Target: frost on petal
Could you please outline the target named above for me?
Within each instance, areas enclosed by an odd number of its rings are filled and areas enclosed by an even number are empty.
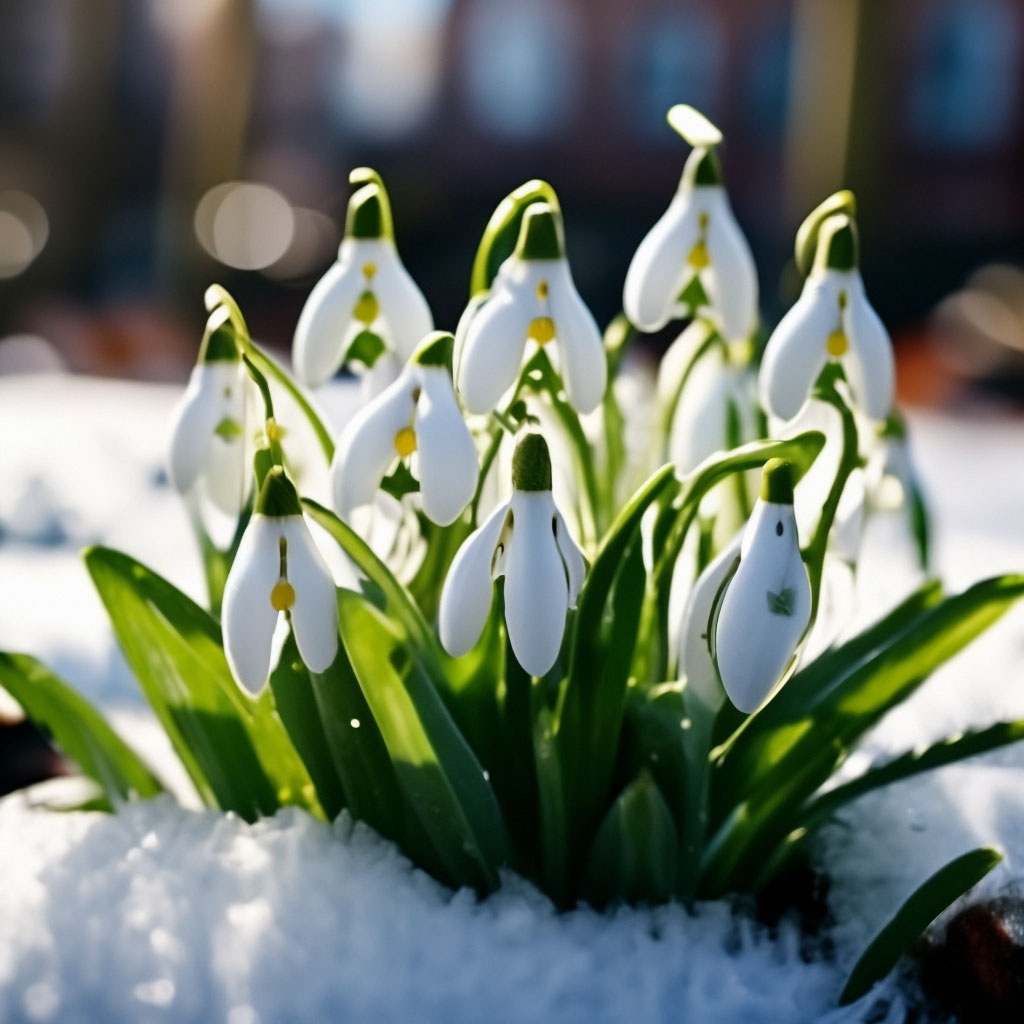
[[[656,331],[665,325],[672,317],[678,295],[683,283],[686,259],[698,236],[698,214],[691,191],[676,194],[666,211],[644,238],[633,257],[626,276],[623,295],[623,308],[630,322],[643,331]]]
[[[531,675],[542,676],[554,665],[560,650],[564,633],[569,591],[565,568],[555,538],[553,526],[557,513],[550,491],[529,492],[517,491],[512,497],[513,528],[505,558],[505,616],[509,639],[517,661]]]
[[[234,678],[246,689],[255,695],[263,688],[269,675],[272,642],[278,614],[271,603],[271,592],[279,574],[279,538],[281,534],[279,520],[255,514],[245,531],[225,585],[222,609],[222,627],[225,653]]]
[[[514,385],[522,363],[529,325],[535,314],[535,304],[520,290],[511,291],[504,287],[499,290],[500,274],[491,298],[482,305],[468,327],[458,369],[458,391],[467,412],[478,414],[491,412],[508,389]]]
[[[577,292],[567,265],[563,260],[560,267],[552,273],[550,283],[550,308],[555,327],[563,378],[569,402],[577,411],[584,414],[593,410],[602,401],[607,385],[607,362],[600,331],[593,316]]]
[[[364,406],[347,424],[338,440],[331,468],[332,491],[335,510],[342,519],[348,518],[356,508],[372,503],[385,472],[398,457],[395,441],[396,434],[411,424],[414,409],[413,382],[406,372],[368,405]]]
[[[707,204],[710,218],[707,236],[707,247],[712,269],[712,304],[719,313],[723,335],[730,340],[741,340],[749,337],[756,327],[758,308],[758,285],[756,269],[750,247],[735,218],[724,190],[716,189],[718,195]]]
[[[785,420],[792,419],[802,407],[827,360],[826,344],[829,335],[839,324],[839,313],[836,288],[823,279],[809,278],[799,299],[783,318],[769,339],[763,357],[759,379],[759,392],[762,404],[773,415]]]
[[[455,658],[468,652],[476,643],[487,620],[493,597],[492,569],[509,509],[508,503],[499,506],[484,523],[467,538],[454,558],[443,587],[439,612],[439,629],[441,642],[446,651]]]
[[[300,655],[306,666],[313,672],[323,672],[333,663],[338,649],[337,596],[332,575],[301,515],[286,518],[281,529],[287,544],[287,565],[288,579],[294,589],[295,603],[291,610],[292,625]]]
[[[418,469],[424,512],[434,522],[445,527],[455,521],[471,500],[476,488],[479,470],[474,442],[456,401],[450,377],[444,368],[420,367],[417,375],[422,391],[416,407],[415,426],[418,442]]]
[[[717,623],[716,652],[721,681],[730,699],[739,710],[749,714],[755,712],[772,693],[788,666],[809,621],[811,602],[810,584],[801,557],[792,506],[759,501],[744,532],[740,564],[725,593]]]
[[[193,486],[200,475],[206,460],[209,442],[221,418],[222,394],[226,378],[225,371],[233,374],[236,368],[234,364],[197,364],[192,371],[188,385],[173,413],[168,464],[169,477],[173,487],[183,495]]]
[[[354,306],[366,283],[357,251],[350,246],[316,284],[305,303],[295,330],[292,359],[296,376],[305,386],[316,387],[322,384],[336,372],[342,361],[344,343],[352,325]]]
[[[382,252],[378,259],[374,287],[380,303],[380,316],[386,326],[387,339],[403,365],[426,335],[433,331],[433,318],[425,297],[402,263],[392,244],[381,240]]]
[[[888,416],[893,406],[895,373],[893,351],[888,333],[866,296],[858,275],[855,284],[850,288],[849,299],[845,317],[850,349],[842,362],[853,396],[861,410],[876,421],[884,421]]]
[[[557,545],[564,564],[568,585],[568,608],[576,608],[577,599],[586,574],[586,565],[583,555],[573,539],[560,512],[555,510],[555,536]]]

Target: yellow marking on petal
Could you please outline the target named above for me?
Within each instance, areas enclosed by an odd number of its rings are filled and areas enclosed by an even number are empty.
[[[702,234],[706,232],[709,224],[709,214],[706,212],[701,212],[698,219],[699,228]]]
[[[354,319],[368,326],[376,320],[379,314],[379,302],[372,291],[366,290],[359,297],[353,310]]]
[[[553,320],[549,317],[538,317],[533,319],[530,323],[528,331],[528,337],[534,340],[538,345],[542,347],[552,340],[555,336],[555,326]]]
[[[699,271],[704,269],[710,265],[710,258],[705,244],[702,239],[696,243],[692,248],[686,260],[690,266]]]
[[[843,331],[840,329],[831,332],[828,336],[826,343],[826,349],[829,355],[837,358],[843,356],[847,351],[849,346],[847,337]]]
[[[845,310],[848,302],[847,293],[845,289],[842,289],[838,294],[838,305],[840,310]]]
[[[362,273],[368,280],[372,280],[377,271],[377,267],[375,263],[371,261],[365,262],[362,267]]]
[[[537,298],[542,301],[548,299],[549,289],[548,283],[544,278],[537,283],[536,292]]]
[[[275,419],[268,419],[266,422],[266,432],[267,440],[272,443],[281,441],[285,435],[285,431],[283,427],[277,423]]]
[[[270,597],[272,607],[279,612],[286,611],[292,608],[295,602],[295,591],[291,584],[284,580],[278,580],[272,589]]]
[[[417,441],[415,431],[409,427],[405,427],[398,431],[394,438],[394,445],[396,450],[401,457],[407,457],[417,450]]]

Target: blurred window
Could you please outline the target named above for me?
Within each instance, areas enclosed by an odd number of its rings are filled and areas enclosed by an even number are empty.
[[[632,130],[651,142],[670,143],[673,135],[665,130],[665,114],[672,105],[683,101],[704,111],[715,109],[718,89],[718,69],[722,64],[724,44],[721,27],[716,18],[708,13],[664,7],[639,16],[624,37],[623,88],[623,106]]]
[[[921,22],[917,72],[910,89],[910,125],[914,138],[931,146],[946,149],[980,149],[997,145],[1011,130],[1015,119],[1020,71],[1020,9],[1005,0],[944,0],[925,9]]]
[[[572,10],[560,0],[476,0],[467,14],[460,61],[466,105],[472,120],[482,133],[512,139],[526,139],[551,135],[571,119],[577,93],[579,26]]]

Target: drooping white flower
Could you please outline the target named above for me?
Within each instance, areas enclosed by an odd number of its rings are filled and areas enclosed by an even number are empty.
[[[338,647],[336,584],[305,523],[297,494],[281,467],[275,467],[268,472],[227,579],[223,598],[222,627],[225,653],[234,678],[248,691],[258,695],[269,677],[274,630],[282,613],[289,617],[301,658],[311,671],[322,672],[334,662]]]
[[[546,443],[540,434],[528,433],[518,442],[513,461],[513,494],[464,543],[457,553],[444,584],[440,605],[439,622],[441,643],[451,656],[459,657],[474,647],[486,623],[493,597],[493,580],[504,575],[505,620],[511,647],[519,664],[533,676],[542,676],[555,664],[562,644],[567,611],[574,607],[587,569],[582,555],[572,538],[551,494],[551,465]]]
[[[602,399],[607,385],[607,363],[599,328],[577,292],[565,254],[559,213],[546,202],[531,203],[524,214],[515,251],[501,266],[485,298],[474,300],[460,323],[456,374],[458,393],[470,413],[489,413],[515,382],[521,369],[528,340],[541,348],[554,341],[552,360],[564,383],[569,402],[580,414],[592,411]]]
[[[426,515],[441,526],[455,521],[473,497],[479,476],[475,445],[455,398],[451,376],[452,335],[437,331],[425,339],[396,381],[367,405],[346,425],[339,439],[332,466],[332,484],[335,509],[342,518],[349,519],[356,508],[372,504],[387,470],[400,458],[413,457]]]
[[[248,376],[241,361],[227,309],[220,306],[209,319],[197,362],[192,372],[188,386],[173,412],[168,463],[169,478],[173,486],[182,496],[197,492],[223,514],[236,521],[249,497],[251,489],[250,450],[248,425]]]
[[[762,403],[772,415],[788,421],[799,413],[824,366],[836,360],[842,368],[858,409],[873,420],[884,421],[892,409],[894,393],[894,360],[888,333],[866,296],[858,265],[858,243],[856,226],[849,216],[842,214],[827,217],[820,227],[814,264],[800,297],[772,333],[765,350],[759,377],[759,390]]]
[[[809,623],[812,599],[809,581],[801,556],[794,513],[791,469],[787,462],[773,459],[764,468],[761,498],[757,502],[742,536],[737,569],[726,587],[715,626],[714,653],[723,687],[734,705],[744,713],[753,713],[768,699],[787,670]]]
[[[658,331],[674,318],[697,315],[699,310],[709,317],[728,341],[743,340],[752,335],[757,323],[758,289],[756,270],[750,248],[736,221],[724,186],[716,147],[722,137],[712,125],[689,108],[678,107],[669,112],[669,120],[695,147],[686,163],[677,191],[665,213],[645,236],[632,259],[624,285],[623,308],[630,321],[642,331]],[[702,122],[698,133],[679,127],[674,115],[684,108]]]
[[[403,265],[395,247],[390,206],[384,186],[375,172],[362,167],[350,176],[351,183],[361,185],[349,200],[346,230],[336,262],[314,287],[301,313],[294,336],[293,363],[297,378],[311,388],[323,384],[348,360],[366,365],[378,388],[390,383],[425,335],[433,329],[433,318],[424,296]]]

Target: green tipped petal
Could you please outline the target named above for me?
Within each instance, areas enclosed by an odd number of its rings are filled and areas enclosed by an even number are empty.
[[[786,460],[777,458],[768,461],[765,465],[762,472],[761,499],[769,503],[793,505],[793,475],[791,463]]]
[[[417,348],[409,361],[420,366],[445,368],[451,373],[454,345],[454,336],[448,332],[436,331],[426,337]]]
[[[798,269],[803,276],[807,276],[813,267],[817,248],[819,232],[825,220],[837,214],[845,214],[852,219],[856,218],[857,210],[856,198],[851,190],[840,190],[830,196],[816,207],[804,220],[797,232],[795,244],[795,259]]]
[[[286,516],[301,515],[301,507],[297,491],[281,466],[275,466],[266,472],[255,506],[254,512],[262,515],[281,518]]]
[[[514,451],[512,461],[512,481],[514,490],[525,491],[550,491],[552,487],[552,472],[548,445],[540,433],[528,432],[519,440]]]
[[[353,193],[349,201],[345,233],[346,237],[371,239],[384,238],[393,239],[393,229],[389,202],[384,187],[374,181],[363,186]]]
[[[559,259],[564,256],[560,215],[556,208],[545,202],[538,202],[529,206],[524,213],[515,252],[516,257],[523,260],[548,260]]]
[[[222,305],[215,308],[208,318],[198,357],[198,363],[229,362],[239,362],[240,356],[235,330],[228,307]]]
[[[858,267],[859,255],[859,242],[856,224],[848,215],[840,214],[826,218],[819,229],[814,268],[818,270],[830,269],[840,271],[849,271]]]
[[[701,148],[695,148],[686,161],[680,183],[680,190],[691,188],[695,186],[721,186],[724,181],[720,161],[716,149]]]
[[[687,104],[676,104],[667,112],[667,120],[670,126],[694,148],[712,148],[722,143],[723,137],[721,132],[706,116]]]

